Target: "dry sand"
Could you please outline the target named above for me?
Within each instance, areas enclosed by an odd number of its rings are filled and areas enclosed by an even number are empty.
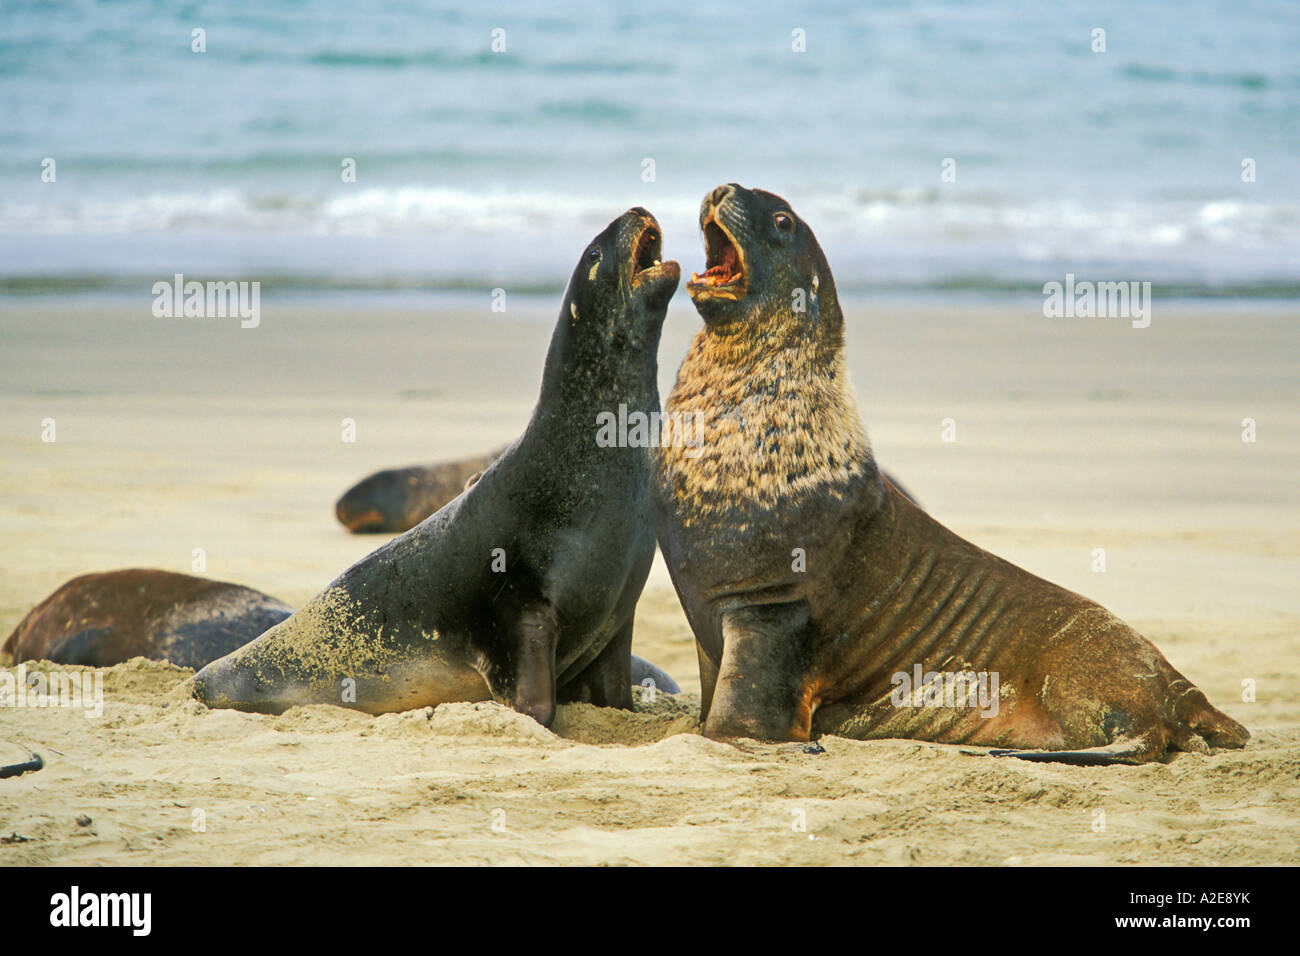
[[[298,708],[278,717],[207,710],[184,695],[185,670],[138,660],[104,671],[104,712],[95,719],[78,710],[0,707],[0,740],[37,749],[49,763],[43,771],[0,782],[0,861],[13,864],[788,863],[1258,864],[1300,862],[1300,481],[1300,409],[1295,400],[1300,325],[1296,311],[1157,303],[1151,329],[1132,330],[1124,320],[1046,320],[1037,301],[979,306],[867,303],[850,307],[849,360],[877,455],[941,521],[984,547],[1101,602],[1149,636],[1175,665],[1256,735],[1246,750],[1143,767],[1072,768],[968,756],[953,748],[907,741],[824,740],[823,755],[792,745],[725,746],[697,735],[698,686],[692,640],[660,563],[639,606],[635,649],[677,676],[686,693],[643,701],[637,714],[579,706],[562,708],[553,733],[496,704],[464,704],[374,718],[331,707]],[[515,437],[532,409],[553,308],[513,304],[505,317],[482,308],[314,307],[265,297],[261,327],[243,331],[234,320],[153,320],[148,304],[59,301],[0,305],[0,570],[0,635],[52,589],[74,574],[136,565],[190,572],[194,548],[204,549],[207,575],[251,585],[298,605],[384,538],[349,536],[331,516],[336,496],[372,469],[480,451]],[[665,390],[697,322],[682,296],[671,311],[661,352]],[[1241,420],[1256,420],[1258,441],[1241,442]],[[357,442],[340,441],[343,418],[356,420]],[[955,419],[957,442],[941,441],[942,419]],[[55,419],[57,442],[39,440],[45,418]],[[1106,572],[1093,572],[1093,548],[1106,549]],[[1255,681],[1257,700],[1242,701],[1245,680]]]

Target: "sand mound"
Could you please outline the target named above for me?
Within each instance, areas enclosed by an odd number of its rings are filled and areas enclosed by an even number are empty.
[[[699,697],[692,694],[673,695],[657,693],[651,701],[643,700],[638,687],[634,692],[635,711],[631,712],[579,703],[560,706],[551,729],[559,736],[584,743],[600,745],[642,745],[652,743],[678,734],[698,732]]]

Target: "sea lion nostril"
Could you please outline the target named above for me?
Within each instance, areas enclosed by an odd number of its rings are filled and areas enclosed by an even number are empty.
[[[715,188],[711,193],[709,198],[711,203],[716,206],[735,192],[736,184],[727,184]]]

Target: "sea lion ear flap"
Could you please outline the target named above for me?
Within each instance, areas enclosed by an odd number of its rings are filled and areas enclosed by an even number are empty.
[[[820,284],[820,279],[818,274],[815,270],[810,281],[808,309],[814,332],[820,324],[820,296],[819,292]]]
[[[811,296],[810,309],[813,319],[814,329],[819,330],[825,325],[835,335],[841,334],[844,327],[844,319],[833,283],[829,276],[829,270],[815,266],[810,283]],[[824,315],[822,309],[823,299],[827,306]]]

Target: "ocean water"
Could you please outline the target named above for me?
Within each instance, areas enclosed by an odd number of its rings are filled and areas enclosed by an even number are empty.
[[[820,236],[842,291],[1034,290],[1070,271],[1083,278],[1148,280],[1181,294],[1290,297],[1300,288],[1300,9],[1294,2],[1119,2],[743,3],[727,13],[676,0],[650,5],[296,2],[4,2],[0,9],[0,293],[133,288],[179,271],[196,278],[261,278],[265,289],[550,290],[561,288],[587,239],[630,204],[648,206],[665,227],[665,254],[700,269],[697,203],[713,185],[731,180],[783,193]],[[192,30],[205,30],[206,53],[192,51]],[[1093,30],[1105,29],[1106,52],[1093,52]],[[55,160],[55,182],[41,181],[45,159]],[[356,182],[340,176],[346,158],[355,160]],[[941,178],[945,159],[955,160],[955,182]],[[1245,159],[1254,160],[1255,182],[1242,182]],[[496,29],[504,30],[504,52],[491,49]]]

